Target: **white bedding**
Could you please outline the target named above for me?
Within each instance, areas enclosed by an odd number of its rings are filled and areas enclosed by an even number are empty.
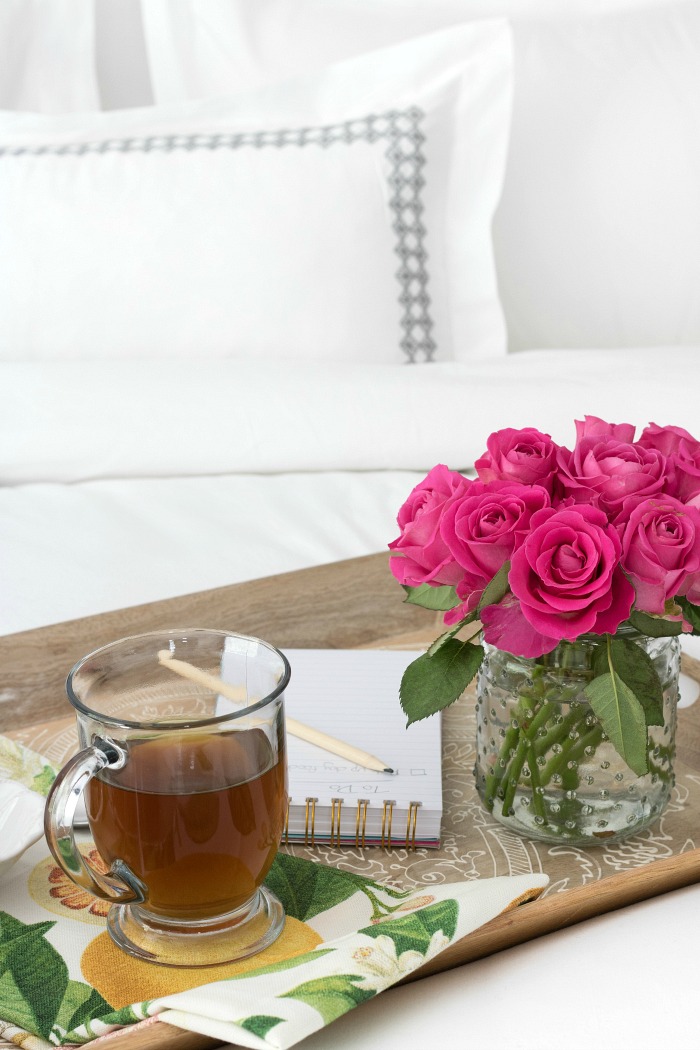
[[[0,609],[0,634],[24,630],[45,624],[377,551],[393,536],[396,509],[421,475],[408,472],[334,472],[269,475],[248,474],[173,478],[134,478],[91,481],[73,485],[45,482],[0,489],[0,538],[4,597]]]
[[[72,483],[90,479],[341,470],[427,470],[440,460],[456,468],[469,466],[484,450],[489,432],[504,427],[537,426],[561,443],[574,442],[573,419],[587,412],[615,421],[672,423],[700,433],[696,394],[700,375],[700,346],[608,350],[530,351],[491,360],[409,366],[338,363],[198,359],[122,361],[0,362],[0,389],[9,393],[0,415],[0,485],[49,481]]]
[[[396,530],[395,514],[411,488],[436,461],[467,468],[483,451],[488,433],[501,427],[535,425],[565,444],[574,438],[573,419],[589,413],[614,421],[673,423],[699,434],[700,347],[593,351],[537,351],[488,362],[407,366],[253,364],[233,361],[113,362],[1,363],[0,389],[13,392],[0,413],[0,632],[6,634],[65,619],[386,549]]]

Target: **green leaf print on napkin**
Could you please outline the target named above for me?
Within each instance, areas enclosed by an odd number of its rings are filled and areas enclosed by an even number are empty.
[[[0,1002],[2,1006],[2,1019],[48,1039],[57,1023],[64,1029],[111,1009],[103,999],[87,985],[69,980],[66,964],[50,943],[45,939],[45,935],[56,923],[49,921],[28,925],[0,910]]]
[[[56,778],[56,774],[52,767],[45,764],[40,772],[33,776],[31,784],[31,789],[44,796],[47,796],[52,785]]]
[[[55,1032],[66,1034],[83,1025],[94,1018],[103,1016],[110,1008],[106,1002],[99,993],[88,985],[79,981],[69,980],[66,991],[53,1027]]]
[[[66,965],[58,953],[45,939],[44,934],[56,924],[50,921],[27,925],[4,912],[0,912],[0,1000],[3,1004],[2,1017],[32,1032],[48,1038],[68,985],[68,974]]]
[[[278,1024],[283,1022],[284,1018],[266,1015],[253,1015],[240,1022],[240,1027],[256,1035],[262,1039],[266,1037],[267,1033]]]
[[[358,987],[357,983],[363,980],[362,976],[350,974],[339,974],[307,981],[280,997],[300,1000],[315,1009],[322,1017],[325,1024],[330,1023],[354,1007],[371,998],[377,993],[373,990],[368,990]]]
[[[410,895],[410,891],[398,891],[347,871],[340,871],[279,852],[265,882],[283,903],[286,914],[301,921],[306,921],[353,896],[358,890],[363,891],[374,903],[375,897],[371,889],[377,890],[394,898],[402,899]]]
[[[412,914],[385,920],[374,924],[360,931],[371,937],[377,938],[385,934],[394,941],[397,953],[408,951],[416,951],[423,955],[427,952],[435,933],[442,933],[449,941],[454,937],[458,918],[458,904],[456,900],[448,899],[428,906]]]

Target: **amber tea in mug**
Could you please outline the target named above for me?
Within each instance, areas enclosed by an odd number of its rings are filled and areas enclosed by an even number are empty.
[[[147,740],[132,743],[128,764],[119,777],[104,770],[89,782],[86,807],[93,837],[100,854],[109,865],[119,858],[148,886],[150,911],[172,918],[211,918],[244,906],[263,881],[275,857],[283,828],[287,802],[284,753],[275,757],[263,730],[253,729],[216,735]]]
[[[76,710],[83,750],[61,772],[47,804],[47,838],[57,860],[75,882],[112,903],[107,924],[114,941],[131,954],[168,965],[208,965],[249,955],[270,943],[280,932],[284,917],[280,903],[262,883],[275,858],[286,818],[287,802],[283,693],[289,678],[289,666],[280,651],[257,639],[200,629],[139,636],[117,642],[85,657],[68,676],[67,693]],[[72,825],[76,796],[83,788],[90,829],[107,874],[96,870],[77,850]]]

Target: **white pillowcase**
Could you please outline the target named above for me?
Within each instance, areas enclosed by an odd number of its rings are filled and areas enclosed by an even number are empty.
[[[505,349],[505,330],[496,287],[489,228],[502,184],[510,112],[511,54],[509,26],[502,20],[451,29],[330,67],[322,74],[235,99],[59,118],[6,115],[0,133],[0,358],[16,360],[196,355],[275,359],[359,360],[388,363],[501,354]]]
[[[95,63],[93,0],[11,0],[3,0],[0,4],[0,109],[56,113],[99,108],[99,95]]]
[[[143,13],[156,98],[191,98],[272,80],[461,20],[506,13],[513,19],[515,83],[512,135],[503,195],[493,224],[496,266],[511,348],[700,344],[700,45],[700,4],[631,0],[405,0],[259,0],[146,0]]]

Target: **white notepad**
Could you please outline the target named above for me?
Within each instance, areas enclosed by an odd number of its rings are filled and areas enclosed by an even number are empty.
[[[442,809],[441,730],[439,715],[406,726],[406,716],[399,704],[399,686],[404,669],[420,652],[377,650],[324,650],[284,649],[293,673],[284,698],[287,715],[383,759],[396,773],[379,773],[354,764],[288,733],[289,792],[291,800],[286,837],[289,842],[332,843],[340,845],[439,846]]]

